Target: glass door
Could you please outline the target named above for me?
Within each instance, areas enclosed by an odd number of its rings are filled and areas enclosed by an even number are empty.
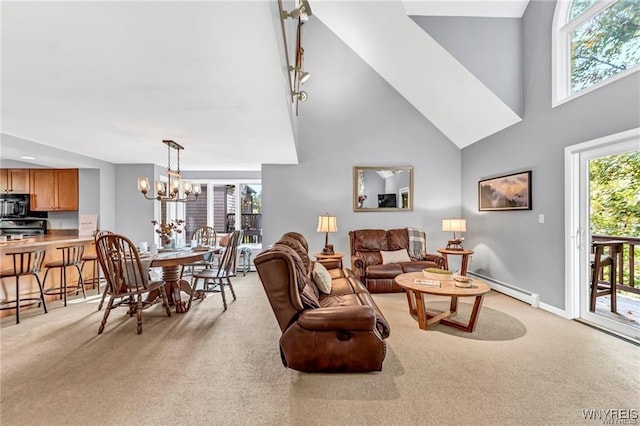
[[[640,183],[640,172],[633,167],[633,161],[640,161],[640,135],[625,133],[602,140],[567,148],[571,157],[568,162],[568,184],[572,189],[569,199],[567,224],[571,234],[567,262],[569,286],[567,306],[570,316],[640,342],[640,292],[630,287],[639,276],[635,260],[639,249],[632,244],[635,233],[640,233],[640,224],[632,206],[640,206],[640,195],[631,189]],[[595,241],[623,241],[624,250],[619,257],[614,256],[617,268],[615,279],[619,286],[615,295],[618,306],[615,312],[611,312],[611,295],[597,296],[595,308],[591,310],[592,268],[594,257],[591,244]]]

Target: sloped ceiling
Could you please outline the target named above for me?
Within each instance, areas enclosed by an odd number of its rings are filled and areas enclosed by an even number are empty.
[[[114,163],[153,163],[165,166],[167,153],[162,139],[173,139],[186,146],[181,157],[182,170],[259,170],[263,163],[291,164],[297,161],[285,67],[281,57],[280,24],[276,1],[228,1],[198,2],[1,2],[1,132]],[[458,146],[463,147],[516,122],[520,119],[410,19],[407,14],[457,14],[467,16],[513,16],[518,10],[504,5],[514,3],[524,12],[523,1],[445,1],[337,2],[312,0],[314,19],[320,19]],[[4,145],[0,149],[1,158],[17,159],[21,147]]]
[[[514,124],[522,119],[451,55],[409,18],[401,2],[335,2],[321,1],[314,5],[314,14],[321,20],[455,144],[461,148]]]

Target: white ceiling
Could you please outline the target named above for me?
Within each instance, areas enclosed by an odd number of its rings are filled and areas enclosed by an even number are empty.
[[[162,139],[173,139],[185,146],[181,159],[182,170],[259,170],[262,163],[297,163],[297,158],[289,109],[290,103],[279,38],[280,24],[275,1],[253,1],[159,2],[1,2],[2,57],[1,130],[5,133],[115,163],[151,163],[166,165],[166,150]],[[484,1],[405,1],[398,4],[411,14],[482,16],[513,16],[523,12],[527,2],[522,0]],[[425,77],[397,65],[391,74],[384,72],[385,64],[371,65],[393,85],[403,71],[405,84],[414,87],[413,92],[395,87],[456,144],[463,146],[505,127],[504,120],[475,135],[448,134],[435,110],[418,106],[433,101],[433,93],[416,91],[414,82]],[[389,24],[398,37],[416,38],[416,26],[410,19],[393,16],[387,24],[372,8],[372,25],[362,27],[363,31]],[[357,52],[362,49],[341,31],[322,0],[311,0],[311,7],[319,18],[346,41]],[[492,97],[483,95],[469,104],[498,105]],[[18,154],[18,150],[2,149],[2,159]],[[439,72],[447,74],[448,65],[442,65]],[[509,113],[500,107],[500,116],[507,117]],[[449,112],[453,118],[457,118],[455,109]],[[438,46],[431,46],[432,52],[438,52]],[[369,16],[365,8],[363,21]]]
[[[273,5],[267,2],[199,2],[195,3],[83,2],[8,3],[2,2],[2,132],[116,163],[152,163],[166,165],[166,147],[160,141],[172,138],[186,147],[181,156],[182,168],[194,170],[259,170],[261,163],[296,163],[297,159],[289,118],[284,66],[278,52]]]

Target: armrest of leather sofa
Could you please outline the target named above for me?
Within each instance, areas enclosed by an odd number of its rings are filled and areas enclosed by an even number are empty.
[[[446,267],[446,263],[444,257],[439,255],[429,254],[425,254],[424,259],[421,260],[430,261],[436,263],[441,269],[445,269]]]
[[[358,278],[362,280],[366,273],[365,265],[365,261],[361,257],[353,255],[352,257],[351,255],[351,266],[352,271]]]
[[[299,316],[297,321],[300,326],[308,330],[317,331],[356,330],[369,331],[375,328],[376,317],[373,308],[366,306],[341,306],[334,307],[310,309],[304,310]]]

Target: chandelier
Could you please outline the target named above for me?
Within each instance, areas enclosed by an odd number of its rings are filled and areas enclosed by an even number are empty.
[[[167,145],[168,157],[167,174],[169,182],[155,181],[155,190],[157,195],[154,197],[147,196],[150,186],[149,179],[143,176],[137,178],[137,185],[138,189],[146,199],[173,202],[180,202],[195,201],[201,192],[201,188],[199,184],[192,184],[191,182],[182,180],[180,170],[180,150],[185,149],[181,145],[172,140],[163,140],[162,142]],[[177,170],[171,170],[171,154],[173,148],[177,153]]]

